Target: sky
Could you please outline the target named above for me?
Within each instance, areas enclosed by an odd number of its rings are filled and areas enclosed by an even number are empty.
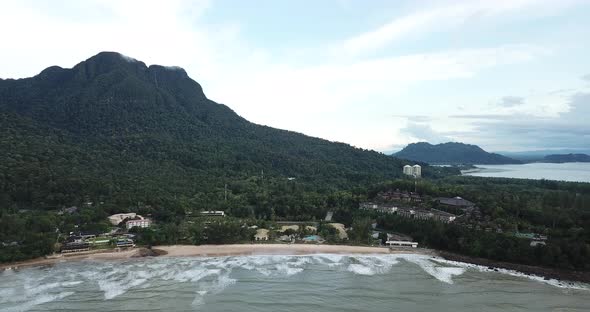
[[[426,141],[433,143],[456,141],[479,145],[490,151],[518,151],[548,149],[590,149],[590,0],[397,1],[315,0],[174,0],[162,1],[140,0],[0,0],[0,78],[21,78],[33,76],[52,65],[69,68],[101,51],[115,51],[150,64],[182,67],[202,86],[208,98],[227,105],[243,117],[253,122],[388,153],[413,142]]]

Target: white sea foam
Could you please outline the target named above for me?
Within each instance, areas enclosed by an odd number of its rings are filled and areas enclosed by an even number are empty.
[[[491,268],[484,266],[473,264],[454,261],[444,259],[440,258],[433,258],[434,261],[459,266],[464,268],[476,270],[480,272],[489,272],[499,274],[504,274],[516,277],[529,279],[538,282],[547,284],[555,287],[571,289],[583,290],[590,291],[590,286],[582,283],[572,282],[560,281],[556,279],[547,279],[538,275],[522,273],[522,272],[500,268]]]
[[[196,291],[196,295],[192,303],[193,306],[198,306],[204,303],[205,296],[208,294],[214,295],[219,293],[223,291],[223,290],[231,285],[235,284],[237,281],[236,279],[230,278],[228,274],[223,274],[225,275],[220,275],[210,281],[204,281],[199,283],[199,290]]]
[[[74,292],[62,292],[55,294],[43,294],[27,300],[16,306],[11,307],[1,310],[4,312],[18,312],[27,311],[38,305],[62,299],[69,296],[74,294]]]
[[[130,289],[137,287],[147,282],[153,275],[146,271],[138,271],[130,270],[126,272],[119,272],[122,274],[112,275],[104,279],[99,279],[97,282],[100,290],[104,292],[104,296],[106,300],[110,300],[125,293]]]
[[[361,264],[349,264],[347,268],[347,271],[352,272],[356,274],[363,275],[369,275],[367,276],[375,275],[375,271],[368,267]]]
[[[291,267],[289,264],[285,263],[281,263],[275,265],[276,270],[278,275],[285,276],[289,276],[294,275],[303,271],[304,270],[303,268]]]
[[[406,255],[398,255],[398,258],[402,259],[409,262],[413,263],[421,267],[424,271],[432,276],[438,280],[445,283],[453,284],[453,277],[461,275],[465,272],[465,268],[461,267],[447,267],[439,265],[432,261],[432,257],[421,255],[408,254]]]

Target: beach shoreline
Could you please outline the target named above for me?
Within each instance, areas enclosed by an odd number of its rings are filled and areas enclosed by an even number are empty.
[[[433,250],[421,248],[414,249],[408,248],[391,249],[387,247],[377,247],[346,245],[326,245],[304,244],[231,244],[227,245],[182,245],[154,246],[152,249],[160,253],[162,257],[183,257],[202,256],[206,257],[213,256],[259,255],[299,255],[324,253],[331,254],[380,254],[411,253],[431,255],[437,254]]]
[[[406,254],[412,253],[416,254],[437,255],[433,250],[421,248],[403,248],[391,249],[387,247],[376,247],[345,245],[287,244],[229,244],[225,245],[170,245],[154,246],[150,249],[142,247],[122,250],[101,250],[71,254],[61,254],[16,262],[0,264],[0,270],[13,269],[19,269],[28,267],[43,266],[72,261],[93,260],[122,260],[154,256],[165,257],[205,257],[228,256],[265,255],[294,255],[317,254]]]
[[[521,264],[498,261],[482,258],[467,256],[445,251],[437,251],[438,256],[446,260],[472,264],[482,266],[491,269],[504,269],[519,272],[528,275],[533,275],[541,277],[545,279],[555,279],[561,281],[590,283],[590,272],[566,270],[536,266],[525,265]]]
[[[311,244],[274,244],[237,244],[215,245],[162,245],[149,248],[142,247],[119,250],[112,249],[108,250],[98,250],[73,254],[62,254],[17,262],[0,264],[0,271],[11,269],[20,269],[30,267],[48,266],[60,263],[89,260],[94,261],[105,261],[139,259],[147,257],[216,257],[262,255],[290,255],[329,254],[415,254],[426,255],[459,262],[478,265],[494,269],[506,269],[516,271],[528,275],[534,275],[549,279],[556,279],[562,281],[566,281],[590,283],[590,272],[572,271],[502,262],[487,259],[471,257],[443,251],[423,248],[395,248],[371,246],[339,245]]]

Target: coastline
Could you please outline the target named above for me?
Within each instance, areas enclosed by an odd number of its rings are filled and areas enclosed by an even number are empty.
[[[397,248],[342,245],[290,244],[228,244],[226,245],[168,245],[154,246],[150,249],[142,247],[122,250],[101,250],[72,254],[66,254],[33,259],[17,262],[0,264],[0,270],[17,269],[40,266],[48,266],[64,262],[90,260],[102,261],[121,260],[148,257],[211,257],[234,256],[263,255],[289,255],[326,254],[418,254],[439,257],[447,260],[483,266],[492,269],[505,269],[519,272],[528,275],[535,275],[547,279],[553,279],[564,281],[590,283],[590,272],[572,271],[510,263],[481,258],[470,257],[449,252],[422,248]]]
[[[511,263],[481,258],[466,256],[445,251],[437,251],[438,256],[446,260],[467,263],[487,267],[491,269],[503,269],[515,271],[528,275],[535,275],[544,278],[545,280],[554,279],[561,281],[590,283],[590,272],[564,270],[552,268]]]
[[[431,255],[437,255],[433,250],[421,248],[415,249],[392,249],[385,247],[374,247],[347,245],[324,245],[302,244],[229,244],[227,245],[184,245],[154,246],[152,249],[161,254],[162,257],[180,257],[203,256],[225,256],[248,255],[299,255],[323,253],[336,254],[383,254],[406,253],[411,253]]]
[[[150,250],[144,247],[121,250],[101,250],[71,254],[62,254],[16,262],[0,264],[0,271],[10,269],[19,269],[28,267],[43,266],[72,261],[91,260],[122,260],[136,258],[156,256],[163,257],[203,257],[226,256],[255,255],[299,255],[325,253],[332,254],[407,254],[411,253],[437,256],[435,251],[423,248],[413,249],[404,248],[392,249],[385,247],[374,247],[347,245],[323,245],[301,244],[228,244],[226,245],[171,245],[153,246]]]

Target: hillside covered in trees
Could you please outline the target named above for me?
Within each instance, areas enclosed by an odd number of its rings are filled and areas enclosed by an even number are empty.
[[[478,146],[455,142],[450,142],[433,145],[427,142],[411,143],[400,151],[394,154],[393,156],[404,159],[423,162],[431,164],[518,164],[522,162],[499,154],[486,152]]]
[[[376,152],[250,123],[227,107],[207,99],[201,87],[180,68],[154,65],[147,67],[144,63],[114,52],[103,52],[69,69],[49,67],[33,78],[0,80],[0,150],[5,151],[0,157],[0,209],[52,209],[85,201],[102,201],[123,206],[138,202],[155,202],[172,199],[187,199],[200,192],[209,192],[230,182],[263,175],[268,178],[294,178],[303,183],[329,189],[348,187],[399,176],[404,162]],[[442,175],[441,169],[425,168],[425,176]]]

